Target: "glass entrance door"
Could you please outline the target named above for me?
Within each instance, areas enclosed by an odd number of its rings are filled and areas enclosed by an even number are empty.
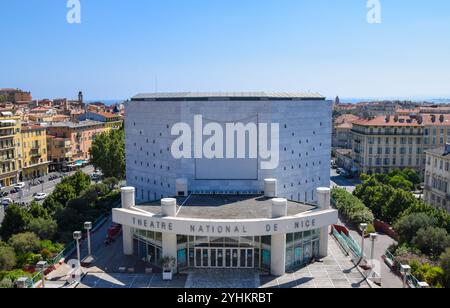
[[[200,268],[253,268],[255,263],[254,262],[254,249],[234,248],[196,248],[195,253],[195,267]]]

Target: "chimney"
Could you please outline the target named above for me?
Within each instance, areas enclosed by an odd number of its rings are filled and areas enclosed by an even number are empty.
[[[277,180],[275,179],[265,179],[264,182],[264,187],[265,197],[269,198],[273,198],[277,197]]]
[[[441,114],[439,119],[442,124],[444,121],[444,116],[445,115]]]

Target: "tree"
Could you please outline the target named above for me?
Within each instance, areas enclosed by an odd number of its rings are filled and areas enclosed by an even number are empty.
[[[390,197],[387,203],[383,204],[382,209],[382,218],[385,222],[389,223],[393,223],[400,217],[403,212],[409,208],[414,204],[418,202],[414,195],[407,191],[400,189],[396,189]]]
[[[442,254],[450,245],[450,237],[446,230],[441,228],[433,227],[427,227],[419,230],[413,240],[413,244],[417,246],[422,252],[428,255],[434,256],[438,256]]]
[[[19,233],[25,231],[26,227],[28,223],[31,218],[29,213],[23,208],[16,205],[12,205],[7,208],[3,222],[0,229],[0,234],[3,240],[7,240],[14,234]]]
[[[57,231],[58,227],[57,222],[50,218],[39,217],[31,219],[27,227],[27,230],[39,236],[39,238],[43,240],[48,239],[53,239]]]
[[[77,171],[75,174],[69,177],[64,178],[62,182],[60,183],[65,184],[72,186],[76,194],[76,196],[86,189],[91,185],[91,180],[89,176],[81,171]],[[69,201],[72,198],[68,198]]]
[[[52,193],[46,198],[42,206],[47,212],[52,214],[52,215],[58,211],[59,210],[63,209],[64,206],[58,201],[57,201],[55,196],[54,193]]]
[[[389,181],[389,185],[395,188],[400,189],[407,191],[412,191],[414,187],[413,183],[403,177],[404,176],[396,175],[398,176],[391,177]]]
[[[30,206],[29,212],[32,217],[37,218],[41,217],[44,218],[49,218],[48,212],[44,206],[34,201],[33,200]]]
[[[109,190],[115,190],[118,185],[120,181],[116,178],[114,177],[110,177],[103,180],[102,183],[108,186]]]
[[[13,282],[10,278],[5,278],[0,281],[0,289],[11,289],[15,287],[14,283]]]
[[[35,234],[31,232],[25,232],[27,233],[22,233],[13,235],[10,239],[8,243],[13,248],[17,255],[21,255],[29,253],[35,253],[39,252],[40,248],[40,243],[39,239],[36,234]]]
[[[444,253],[440,256],[440,265],[444,272],[444,286],[449,289],[450,285],[450,248],[447,248]]]
[[[91,154],[92,158],[91,161],[95,168],[100,169],[105,177],[114,177],[118,179],[123,179],[125,176],[125,135],[124,130],[120,129],[121,130],[112,130],[108,132],[105,132],[97,136],[93,142],[91,148]]]
[[[13,269],[15,267],[16,263],[16,257],[14,249],[4,243],[0,243],[0,271],[9,271]]]
[[[89,203],[93,203],[96,199],[104,196],[108,194],[109,190],[109,187],[104,183],[100,183],[91,186],[87,189],[81,193],[81,197],[85,199]]]
[[[434,218],[427,215],[423,213],[413,213],[408,215],[403,216],[394,224],[394,228],[400,239],[400,242],[405,243],[410,243],[416,235],[419,230],[426,227],[431,226],[437,226],[437,220]]]
[[[55,201],[64,206],[65,206],[68,201],[77,197],[76,189],[72,185],[67,182],[60,182],[56,187],[52,195]]]

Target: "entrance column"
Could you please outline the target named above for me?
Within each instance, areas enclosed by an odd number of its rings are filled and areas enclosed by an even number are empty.
[[[162,257],[171,257],[175,258],[175,264],[174,273],[178,272],[177,271],[177,235],[170,233],[162,233]],[[177,199],[167,198],[161,200],[162,215],[165,217],[176,217],[177,207]]]
[[[285,274],[286,262],[286,234],[275,234],[271,236],[271,274],[275,276],[281,276]],[[282,198],[277,198],[272,200],[272,219],[281,218],[287,216],[287,200]]]
[[[123,251],[124,255],[130,256],[134,254],[133,247],[133,234],[130,226],[122,225],[123,241]],[[135,187],[125,187],[121,189],[122,209],[129,209],[135,206]]]
[[[319,188],[318,187],[317,192],[318,203],[320,210],[328,210],[330,207],[330,200],[331,192],[330,188]],[[322,259],[328,255],[328,248],[329,230],[329,226],[325,226],[320,229],[320,233],[319,254]]]

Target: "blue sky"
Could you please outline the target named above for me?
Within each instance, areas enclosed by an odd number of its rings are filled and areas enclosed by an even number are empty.
[[[0,87],[15,87],[31,90],[36,98],[75,97],[78,90],[83,90],[87,99],[127,98],[139,92],[152,92],[157,87],[158,91],[245,91],[250,90],[291,91],[306,90],[317,91],[329,97],[370,97],[431,98],[450,97],[450,0],[382,0],[382,24],[367,24],[366,0],[98,0],[81,0],[81,25],[66,23],[66,0],[0,0],[2,19],[0,30],[3,45],[0,51]]]

